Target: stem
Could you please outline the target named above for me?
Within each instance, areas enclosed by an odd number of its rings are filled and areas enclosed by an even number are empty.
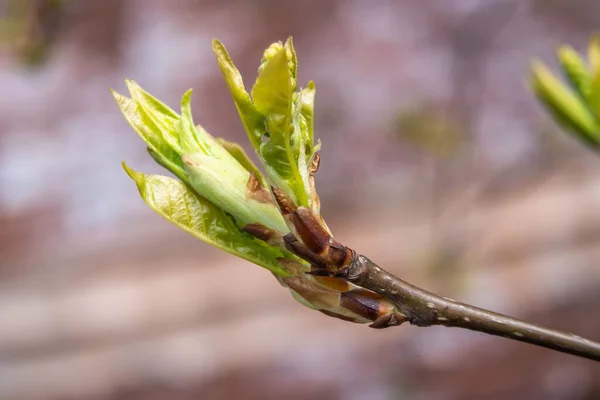
[[[306,207],[293,208],[294,204],[281,190],[273,189],[274,198],[286,220],[294,226],[296,236],[290,233],[282,237],[284,243],[280,245],[311,264],[310,275],[329,276],[344,279],[353,284],[381,295],[397,307],[393,310],[385,310],[385,314],[379,314],[371,326],[375,328],[383,328],[400,324],[405,321],[417,326],[424,327],[439,325],[467,329],[520,341],[593,360],[600,361],[600,344],[573,334],[549,329],[439,296],[410,284],[392,275],[364,256],[336,241],[324,226],[319,216]],[[260,239],[265,240],[264,235],[254,235]]]
[[[349,265],[340,271],[343,277],[350,282],[384,296],[396,304],[399,310],[411,324],[421,327],[425,327],[437,325],[467,329],[524,342],[597,361],[600,361],[600,344],[573,334],[545,328],[513,318],[439,296],[410,284],[398,278],[381,268],[365,256],[357,255]]]

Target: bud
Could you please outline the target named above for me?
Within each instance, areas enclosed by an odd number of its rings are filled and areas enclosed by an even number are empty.
[[[329,272],[327,267],[345,265],[355,253],[335,241],[319,213],[319,204],[314,177],[320,163],[313,131],[314,84],[310,81],[307,88],[297,92],[297,61],[292,38],[283,43],[277,42],[265,50],[257,79],[250,93],[246,91],[242,78],[223,45],[217,40],[213,40],[213,48],[220,68],[250,140],[266,172],[264,177],[239,145],[215,138],[193,120],[191,109],[191,90],[182,97],[180,115],[146,92],[133,81],[127,81],[131,99],[114,92],[114,97],[128,122],[145,142],[150,156],[160,165],[172,172],[178,179],[157,175],[147,175],[123,165],[126,172],[135,182],[142,198],[153,210],[177,226],[209,244],[270,270],[300,303],[331,316],[360,323],[373,322],[372,326],[389,326],[399,320],[396,309],[384,299],[338,278],[316,275]]]
[[[564,74],[574,90],[573,91],[563,85],[548,69],[544,64],[536,60],[532,62],[532,75],[531,82],[534,92],[559,124],[585,142],[596,147],[600,147],[600,35],[595,35],[591,38],[588,50],[588,63],[573,49],[568,46],[562,46],[557,53]]]
[[[582,99],[558,80],[542,62],[534,60],[531,65],[531,82],[532,88],[538,98],[547,108],[552,114],[557,122],[586,142],[595,146],[599,144],[600,129],[592,113]]]
[[[588,67],[585,62],[573,48],[569,46],[561,46],[557,53],[562,68],[565,75],[573,87],[583,99],[589,100],[591,89],[591,75]]]

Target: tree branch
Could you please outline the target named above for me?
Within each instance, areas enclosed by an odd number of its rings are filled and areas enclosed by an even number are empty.
[[[398,325],[405,321],[420,327],[425,327],[437,325],[467,329],[528,343],[600,362],[600,344],[573,334],[545,328],[437,295],[403,281],[386,271],[364,256],[336,241],[323,224],[321,218],[309,208],[303,207],[295,208],[292,201],[281,191],[276,188],[271,189],[286,222],[293,227],[295,232],[282,236],[272,231],[265,237],[265,227],[246,226],[245,230],[259,239],[268,241],[272,236],[276,236],[282,241],[280,245],[311,264],[310,275],[340,278],[377,294],[395,305],[397,309],[384,308],[383,315],[380,306],[372,327],[381,328]],[[349,307],[358,302],[362,307],[379,307],[372,304],[362,304],[360,296],[348,298]]]
[[[600,344],[573,334],[545,328],[510,317],[439,296],[410,284],[396,277],[383,269],[366,257],[355,253],[350,263],[339,270],[335,275],[344,278],[354,284],[377,293],[394,302],[410,324],[422,327],[438,325],[468,329],[532,344],[600,362]]]

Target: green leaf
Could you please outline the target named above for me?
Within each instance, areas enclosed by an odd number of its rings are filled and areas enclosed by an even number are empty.
[[[316,88],[313,81],[309,81],[307,87],[301,90],[300,93],[301,130],[306,138],[307,151],[306,152],[310,157],[314,151],[314,104]]]
[[[581,138],[591,144],[598,145],[600,132],[600,129],[593,116],[581,99],[561,83],[548,69],[544,64],[539,61],[534,61],[531,66],[532,72],[531,84],[534,91],[538,97],[554,115],[556,120],[566,128],[577,134]]]
[[[286,56],[288,60],[288,67],[290,70],[292,90],[296,92],[297,86],[297,68],[298,64],[297,61],[297,57],[293,43],[291,35],[287,40],[284,46],[286,49]]]
[[[587,101],[590,97],[591,87],[591,75],[586,63],[580,55],[570,46],[561,46],[558,51],[558,57],[565,75],[573,87],[581,97]]]
[[[596,34],[591,39],[589,47],[589,58],[592,74],[591,91],[589,100],[595,115],[597,123],[600,124],[600,34]]]
[[[192,90],[190,89],[183,95],[181,102],[181,116],[179,120],[179,128],[178,133],[179,143],[183,153],[190,153],[201,152],[207,155],[212,154],[212,149],[215,145],[214,139],[200,126],[195,126],[191,111],[191,100]]]
[[[242,147],[237,143],[228,141],[222,138],[217,138],[218,141],[245,169],[255,175],[263,187],[267,187],[267,183],[263,175],[260,170],[253,162],[249,157]]]
[[[290,115],[291,111],[292,99],[291,73],[288,66],[287,60],[286,49],[282,48],[265,64],[256,81],[251,91],[252,99],[257,110],[266,116],[274,114],[285,117]]]
[[[228,215],[210,202],[198,195],[185,184],[175,179],[158,175],[147,175],[133,170],[123,163],[123,167],[129,176],[135,181],[142,198],[150,208],[175,225],[205,242],[231,254],[235,255],[267,269],[279,276],[290,276],[288,272],[283,269],[278,259],[285,257],[283,251],[277,248],[271,247],[264,242],[254,238],[240,230]]]
[[[126,84],[130,93],[132,100],[138,103],[154,124],[161,132],[164,139],[174,150],[181,155],[181,149],[179,148],[178,125],[179,116],[170,108],[144,90],[135,82],[131,80],[126,80]]]
[[[226,49],[222,43],[216,39],[213,40],[213,50],[217,57],[217,60],[223,76],[230,91],[235,104],[245,129],[252,145],[257,152],[262,141],[262,138],[266,131],[264,123],[264,116],[257,110],[244,86],[243,80],[241,75],[233,63]]]
[[[196,127],[193,120],[190,103],[191,91],[188,91],[182,99],[179,136],[182,150],[185,152],[183,156],[184,170],[188,183],[197,193],[233,216],[240,227],[252,223],[260,223],[266,226],[287,233],[287,227],[275,204],[259,202],[248,190],[248,186],[250,179],[250,173],[214,138],[200,127]]]
[[[111,89],[111,91],[116,101],[125,118],[156,156],[162,161],[160,164],[169,170],[179,178],[185,180],[185,175],[182,162],[181,157],[163,137],[163,132],[161,129],[148,114],[140,104],[134,100],[126,97]]]
[[[306,171],[306,158],[299,120],[300,113],[298,108],[293,107],[292,79],[288,61],[286,48],[281,48],[263,65],[252,91],[252,98],[258,110],[266,116],[266,124],[269,135],[267,141],[261,145],[259,153],[264,164],[267,175],[274,184],[285,191],[294,201],[298,206],[308,206],[309,191],[308,178]]]
[[[185,172],[190,185],[197,193],[233,216],[236,220],[239,227],[253,223],[259,223],[267,227],[285,233],[289,231],[282,217],[274,203],[264,203],[252,197],[248,190],[248,184],[251,174],[229,154],[227,159],[213,157],[197,152],[183,155]]]
[[[590,40],[588,51],[588,56],[592,74],[600,73],[600,34],[594,34]]]

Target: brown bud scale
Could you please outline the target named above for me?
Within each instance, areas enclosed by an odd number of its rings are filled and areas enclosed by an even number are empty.
[[[271,195],[267,189],[261,185],[255,174],[252,172],[250,172],[249,177],[247,184],[246,195],[247,198],[255,200],[261,203],[273,203],[273,199]]]
[[[271,186],[271,190],[274,198],[279,207],[281,213],[284,217],[296,210],[296,206],[286,193],[282,190],[278,188]]]

